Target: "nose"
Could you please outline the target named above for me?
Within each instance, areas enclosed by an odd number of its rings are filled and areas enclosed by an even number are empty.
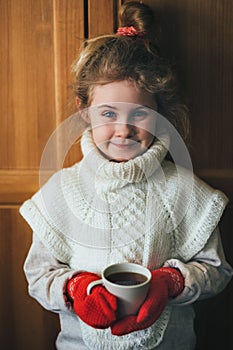
[[[131,125],[127,123],[116,123],[115,126],[115,136],[121,138],[131,138],[135,135],[136,131],[134,125]]]

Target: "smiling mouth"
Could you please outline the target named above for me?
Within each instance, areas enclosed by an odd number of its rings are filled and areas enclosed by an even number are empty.
[[[138,145],[139,143],[137,141],[133,140],[127,140],[129,139],[123,141],[119,141],[115,140],[110,142],[112,145],[118,148],[123,149],[134,147]]]

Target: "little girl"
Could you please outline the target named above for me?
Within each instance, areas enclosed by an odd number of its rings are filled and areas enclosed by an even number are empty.
[[[149,7],[138,2],[128,2],[122,7],[120,17],[121,25],[116,34],[98,37],[87,41],[73,67],[76,76],[75,87],[77,106],[87,126],[81,141],[83,159],[71,167],[60,170],[29,200],[19,210],[33,229],[33,241],[24,266],[25,272],[29,285],[29,292],[44,308],[60,314],[61,329],[55,344],[59,350],[98,350],[129,349],[188,350],[195,348],[195,336],[193,328],[194,311],[191,304],[198,299],[210,297],[221,291],[228,284],[233,271],[225,259],[218,228],[218,224],[227,202],[225,194],[213,189],[192,174],[190,170],[175,164],[171,138],[172,125],[185,140],[187,128],[186,110],[177,100],[171,71],[161,58],[150,36],[150,31],[153,15]],[[87,288],[90,282],[97,280],[105,267],[116,262],[133,262],[147,266],[153,272],[148,294],[137,314],[119,318],[117,311],[117,299],[101,285],[96,286],[87,296]]]

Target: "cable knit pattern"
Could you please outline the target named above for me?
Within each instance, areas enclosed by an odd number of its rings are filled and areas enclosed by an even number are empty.
[[[26,201],[20,209],[21,213],[53,255],[59,260],[67,264],[74,270],[84,270],[100,274],[103,268],[112,263],[128,261],[145,265],[152,270],[161,267],[168,259],[177,258],[184,262],[188,261],[203,248],[219,221],[226,204],[227,199],[222,192],[214,190],[188,171],[165,160],[169,140],[166,136],[156,143],[145,153],[127,162],[118,163],[109,161],[99,153],[93,142],[90,129],[84,133],[82,140],[82,148],[84,156],[81,162],[71,167],[57,172],[30,200]],[[170,317],[170,306],[168,306],[155,324],[147,329],[120,337],[113,336],[109,330],[96,330],[81,322],[83,338],[89,348],[98,350],[143,349],[151,349],[155,347],[161,342]]]

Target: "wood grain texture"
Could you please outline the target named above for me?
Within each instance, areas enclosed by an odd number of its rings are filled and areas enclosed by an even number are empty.
[[[84,40],[84,4],[83,0],[58,0],[54,2],[54,36],[55,44],[54,42],[55,62],[55,74],[56,84],[55,88],[56,94],[56,114],[57,124],[59,124],[73,112],[75,111],[75,101],[72,88],[73,78],[71,71],[71,65],[76,58],[77,58],[79,49]]]
[[[39,188],[39,175],[38,171],[28,170],[0,170],[0,203],[3,207],[3,205],[7,205],[20,204],[25,200],[31,197]]]
[[[1,1],[0,22],[1,43],[0,56],[1,63],[0,68],[1,83],[2,87],[0,91],[0,113],[1,117],[0,140],[0,168],[5,169],[32,169],[38,167],[40,158],[44,144],[55,126],[54,93],[54,66],[53,43],[53,15],[52,0],[47,0],[36,1],[30,0],[19,1],[17,0],[12,0],[8,1]]]
[[[1,234],[0,245],[0,273],[1,277],[0,300],[0,332],[2,348],[8,350],[12,349],[17,350],[28,350],[32,349],[39,350],[50,350],[55,349],[54,342],[58,329],[58,323],[57,316],[44,310],[38,303],[28,296],[27,285],[22,269],[26,255],[31,243],[31,231],[26,223],[20,216],[18,212],[18,208],[13,209],[0,209],[0,230]]]
[[[71,72],[71,66],[75,59],[77,58],[80,46],[83,44],[84,38],[84,0],[58,0],[54,2],[54,36],[55,44],[54,42],[55,64],[55,80],[56,78],[55,91],[56,119],[56,125],[60,126],[62,122],[76,112],[75,96],[74,95],[72,86],[74,79],[74,77]],[[64,166],[69,166],[81,159],[81,152],[79,144],[74,143],[68,151],[67,155],[64,161]],[[61,153],[58,146],[58,155]]]
[[[116,16],[117,4],[117,0],[100,0],[102,1],[88,0],[88,34],[90,38],[100,35],[109,34],[113,34],[115,31]]]

